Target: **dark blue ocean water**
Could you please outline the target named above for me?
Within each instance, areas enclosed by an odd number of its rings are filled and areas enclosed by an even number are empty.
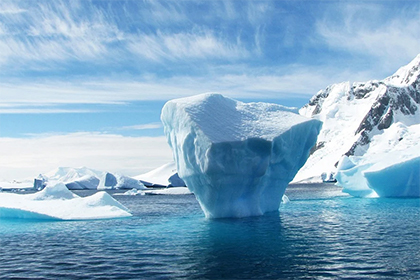
[[[178,278],[199,279],[420,279],[420,199],[361,199],[343,196],[336,187],[329,185],[296,185],[288,188],[287,193],[291,201],[281,207],[280,212],[260,217],[236,219],[206,220],[193,196],[114,196],[133,211],[134,217],[125,219],[86,221],[54,222],[0,221],[0,279],[174,279]]]

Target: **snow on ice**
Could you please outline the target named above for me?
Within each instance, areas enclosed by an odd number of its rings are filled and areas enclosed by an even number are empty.
[[[175,162],[173,161],[166,164],[148,172],[144,174],[133,177],[139,180],[147,186],[153,186],[186,187],[185,183],[178,175]]]
[[[363,197],[367,196],[394,197],[420,197],[420,191],[420,124],[417,125],[407,126],[401,123],[394,123],[390,128],[372,138],[372,148],[367,151],[363,156],[352,156],[348,157],[344,156],[339,163],[336,177],[338,185],[343,187],[343,191],[355,196]]]
[[[52,171],[43,175],[40,175],[38,179],[44,182],[50,182],[59,181],[64,183],[68,189],[73,190],[91,189],[93,190],[100,189],[98,190],[113,189],[130,189],[134,188],[139,189],[145,189],[145,186],[140,181],[130,177],[122,175],[99,171],[85,167],[76,168],[68,167],[60,167]]]
[[[0,218],[18,219],[51,220],[81,220],[98,219],[119,218],[132,216],[129,212],[129,210],[105,192],[99,192],[91,196],[85,197],[80,197],[68,190],[64,183],[60,182],[54,185],[49,184],[40,192],[28,194],[0,193]]]
[[[357,82],[352,84],[348,82],[329,86],[315,95],[306,106],[300,109],[300,114],[323,121],[323,127],[318,137],[318,141],[307,162],[294,178],[294,182],[321,181],[321,174],[335,174],[337,163],[343,155],[351,157],[353,162],[359,162],[358,157],[370,154],[375,150],[375,154],[384,153],[383,147],[390,137],[387,131],[391,130],[397,136],[399,131],[391,128],[395,125],[409,127],[420,123],[420,54],[409,64],[401,68],[392,76],[380,81]],[[390,146],[398,144],[401,137],[397,137],[388,145]]]
[[[204,94],[170,101],[163,107],[161,116],[168,142],[171,146],[179,175],[196,197],[207,218],[242,217],[260,215],[272,211],[277,211],[286,187],[306,160],[310,150],[315,144],[321,125],[321,121],[306,118],[295,113],[295,110],[278,105],[265,103],[244,103],[216,94]]]

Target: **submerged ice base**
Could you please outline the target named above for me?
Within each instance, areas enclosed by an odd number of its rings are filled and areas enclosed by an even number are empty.
[[[173,152],[179,175],[194,194],[202,207],[206,217],[211,218],[256,216],[272,211],[277,211],[287,186],[307,159],[310,150],[315,144],[321,125],[321,121],[308,119],[297,114],[291,109],[279,105],[264,103],[242,103],[217,94],[205,94],[186,98],[178,99],[167,102],[163,108],[161,117],[167,138]]]

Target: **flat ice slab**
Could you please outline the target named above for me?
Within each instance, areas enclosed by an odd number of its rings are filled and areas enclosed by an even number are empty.
[[[63,183],[58,183],[55,185],[49,185],[42,191],[32,194],[22,194],[0,193],[0,218],[8,218],[42,220],[79,220],[100,219],[119,218],[132,216],[129,212],[129,210],[105,192],[100,192],[88,197],[80,197],[69,191]]]
[[[183,179],[188,187],[196,196],[206,216],[212,218],[257,216],[272,211],[277,211],[286,187],[307,159],[310,150],[315,144],[321,125],[320,121],[297,115],[296,110],[275,104],[261,103],[244,103],[216,94],[204,94],[186,98],[178,99],[167,102],[163,108],[161,117],[168,141],[172,149],[179,176]]]

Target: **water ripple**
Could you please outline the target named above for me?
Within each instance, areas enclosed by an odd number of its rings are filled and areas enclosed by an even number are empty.
[[[119,220],[27,223],[0,220],[0,279],[233,279],[420,279],[420,199],[360,199],[343,196],[333,187],[298,186],[289,190],[290,203],[281,207],[281,211],[261,217],[237,219],[205,220],[193,196],[166,197],[158,196],[116,197],[136,214],[133,218]]]

